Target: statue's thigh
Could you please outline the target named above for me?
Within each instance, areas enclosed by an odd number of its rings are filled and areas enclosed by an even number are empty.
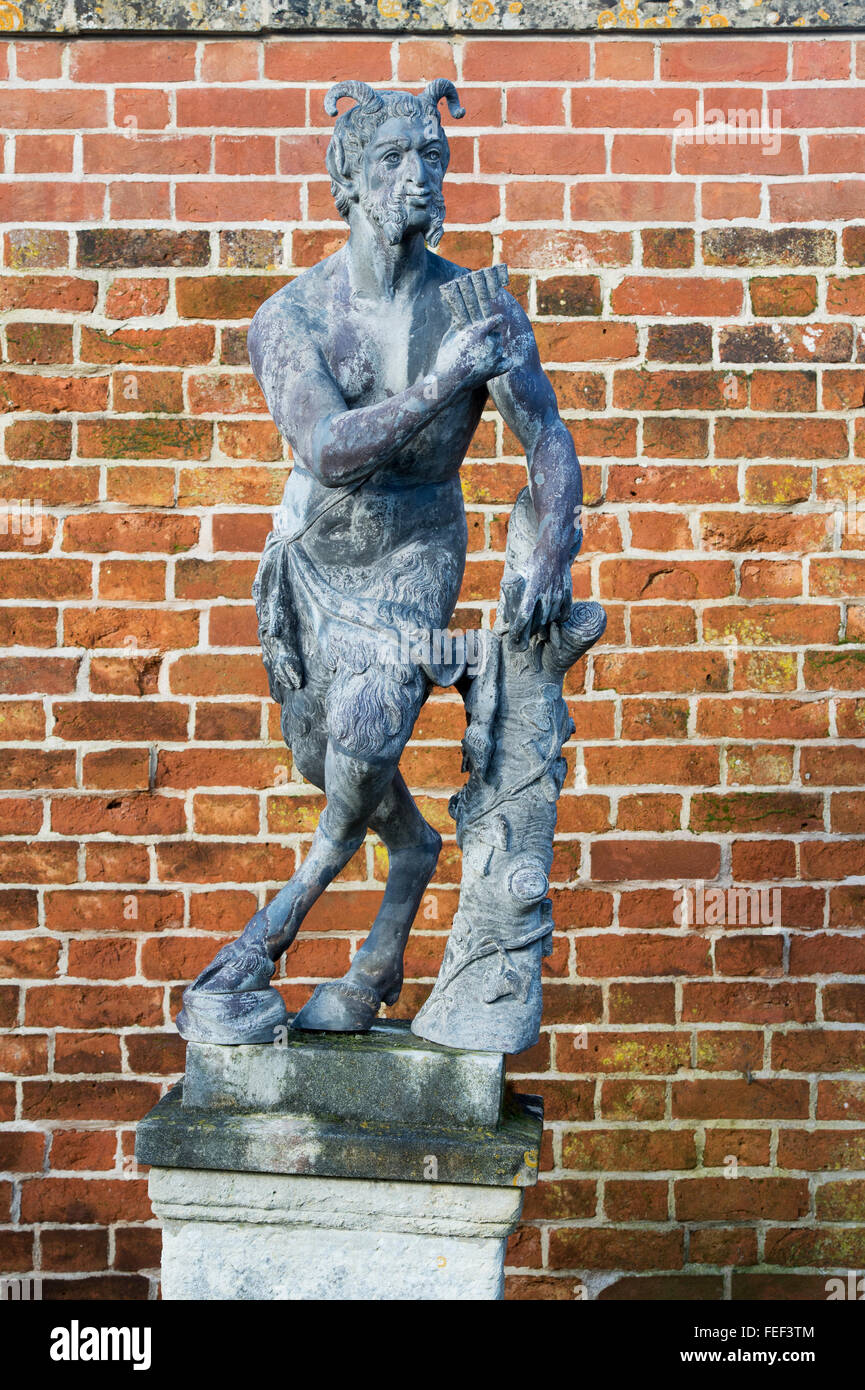
[[[384,666],[371,666],[363,672],[338,669],[328,689],[325,703],[327,730],[331,746],[339,749],[351,758],[375,764],[392,763],[395,767],[410,736],[428,691],[428,680],[419,669],[391,668]]]

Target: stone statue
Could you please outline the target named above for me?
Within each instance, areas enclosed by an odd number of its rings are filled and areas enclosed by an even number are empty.
[[[326,156],[334,199],[351,232],[346,246],[294,280],[259,308],[249,332],[250,360],[275,422],[292,446],[294,465],[253,585],[265,666],[296,766],[328,799],[300,869],[186,991],[177,1026],[187,1040],[224,1043],[267,1042],[288,1017],[270,978],[310,908],[373,829],[388,849],[388,876],[381,906],[344,979],[319,985],[291,1026],[311,1030],[363,1032],[400,993],[407,936],[437,862],[442,840],[416,807],[397,766],[422,706],[435,685],[459,688],[470,718],[463,749],[470,781],[451,803],[465,857],[462,897],[439,981],[412,1028],[424,1037],[456,1046],[517,1051],[535,1042],[540,1018],[540,958],[552,930],[547,888],[557,799],[566,769],[560,747],[573,728],[560,694],[565,671],[603,631],[604,613],[597,604],[573,604],[570,565],[580,545],[581,474],[571,440],[540,362],[529,319],[507,290],[504,266],[471,273],[433,253],[444,229],[443,181],[450,153],[437,108],[443,98],[454,118],[465,114],[453,83],[439,78],[418,95],[376,91],[360,81],[340,82],[327,93],[324,109],[333,117],[343,96],[356,103],[338,117]],[[495,631],[444,641],[463,577],[468,534],[458,473],[489,395],[526,450],[529,484],[514,507]]]

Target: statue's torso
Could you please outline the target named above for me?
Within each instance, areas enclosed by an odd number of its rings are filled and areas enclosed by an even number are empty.
[[[299,458],[287,483],[278,526],[293,532],[327,504],[329,510],[304,534],[304,542],[321,556],[348,566],[367,564],[412,544],[446,548],[459,556],[460,570],[465,556],[466,532],[459,471],[484,406],[486,391],[462,393],[438,413],[393,458],[343,500],[332,506],[334,490],[319,484]],[[438,290],[443,280],[452,277],[447,263],[429,256],[430,274],[413,304],[353,294],[345,258],[336,255],[299,278],[291,287],[291,304],[302,309],[306,326],[334,378],[349,409],[377,404],[431,374],[441,342],[451,326],[450,314]]]

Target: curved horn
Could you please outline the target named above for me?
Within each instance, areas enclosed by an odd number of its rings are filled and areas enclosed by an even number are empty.
[[[343,97],[352,97],[365,112],[372,112],[381,108],[382,100],[378,93],[365,82],[353,80],[346,80],[338,83],[329,90],[324,99],[324,110],[331,117],[336,116],[338,101]]]
[[[448,109],[453,118],[462,118],[466,113],[465,108],[461,105],[458,93],[452,81],[440,77],[429,83],[424,90],[423,97],[435,107],[437,107],[442,98],[446,98]]]

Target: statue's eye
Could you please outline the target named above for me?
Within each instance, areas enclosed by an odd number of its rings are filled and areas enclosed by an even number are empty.
[[[441,158],[441,153],[438,147],[434,146],[427,149],[425,153],[425,157],[427,161],[436,162],[440,162]]]
[[[398,152],[394,151],[388,151],[383,157],[383,162],[391,167],[396,166],[400,160],[400,156]]]

